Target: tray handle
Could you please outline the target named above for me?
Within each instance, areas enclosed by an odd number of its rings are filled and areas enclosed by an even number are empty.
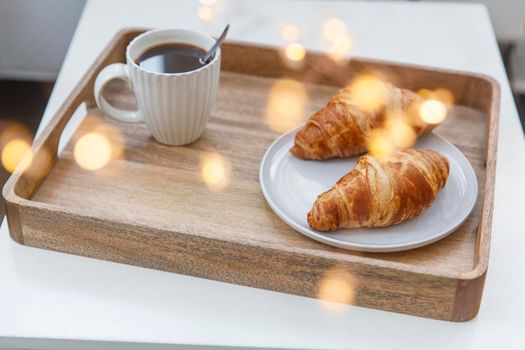
[[[83,77],[41,133],[34,141],[31,150],[27,157],[31,157],[31,162],[21,162],[29,165],[25,169],[17,168],[4,187],[3,194],[6,201],[6,207],[10,204],[20,204],[24,199],[29,200],[39,187],[54,165],[58,157],[58,147],[60,138],[64,129],[79,107],[85,103],[88,110],[96,105],[93,89],[95,80],[101,70],[106,66],[112,63],[125,61],[125,50],[128,42],[134,37],[144,31],[144,29],[134,28],[129,28],[120,31],[108,44]]]

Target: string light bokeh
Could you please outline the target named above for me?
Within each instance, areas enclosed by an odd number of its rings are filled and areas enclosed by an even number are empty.
[[[197,18],[206,26],[206,31],[216,29],[215,25],[219,23],[224,16],[224,12],[228,10],[228,4],[229,0],[199,0],[196,13]],[[225,24],[220,23],[224,26]]]
[[[345,36],[338,37],[333,43],[333,48],[331,52],[334,59],[342,59],[346,53],[350,51],[353,47],[353,41],[350,37],[345,35]]]
[[[74,147],[74,158],[79,166],[87,170],[97,170],[102,168],[110,161],[112,152],[109,140],[102,134],[95,132],[90,132],[79,138]]]
[[[433,99],[429,99],[424,101],[419,108],[419,112],[421,117],[424,122],[431,124],[438,124],[442,122],[445,118],[447,114],[447,108],[444,103],[438,100]]]
[[[406,106],[401,110],[387,109],[385,119],[382,125],[377,126],[366,135],[366,145],[370,154],[378,158],[388,157],[396,150],[410,147],[415,144],[417,136],[416,129],[424,128],[425,124],[439,124],[446,118],[449,108],[454,102],[454,96],[449,89],[440,88],[435,90],[423,89],[417,92],[424,100],[420,102],[417,98],[410,106]],[[348,88],[340,92],[366,113],[378,113],[385,107],[387,86],[382,79],[372,74],[361,74],[352,79]]]
[[[389,133],[385,129],[381,128],[377,128],[370,131],[365,140],[368,151],[371,155],[377,158],[381,159],[389,156],[397,149],[389,136]]]
[[[0,153],[2,165],[5,170],[10,173],[14,172],[14,171],[20,163],[21,170],[27,169],[31,165],[32,159],[31,149],[32,138],[32,134],[26,126],[20,123],[11,121],[4,122],[0,130]]]
[[[381,79],[371,74],[363,74],[353,78],[350,84],[349,95],[353,103],[354,103],[363,110],[367,112],[374,112],[381,108],[385,102],[385,86]]]
[[[344,21],[338,18],[330,18],[323,23],[322,31],[324,39],[329,43],[328,56],[338,63],[344,63],[348,59],[347,54],[354,48],[354,41],[347,32],[347,27]]]
[[[303,84],[297,81],[289,79],[281,79],[274,83],[270,91],[266,112],[266,121],[272,130],[278,132],[284,132],[297,125],[305,118],[305,109],[308,102],[308,94]]]
[[[298,27],[294,25],[290,24],[285,24],[281,29],[281,36],[285,41],[289,42],[293,42],[298,40],[300,36],[300,31]]]
[[[345,23],[341,20],[337,18],[330,18],[324,22],[322,31],[324,36],[327,40],[331,42],[335,42],[339,38],[347,34],[347,28]]]
[[[340,268],[334,268],[329,270],[328,270],[320,281],[318,285],[317,297],[321,300],[321,305],[324,310],[331,312],[336,312],[343,311],[348,308],[347,304],[353,303],[357,289],[357,282],[352,273],[346,269]]]
[[[289,43],[285,48],[285,54],[287,58],[293,61],[301,61],[305,58],[306,52],[305,48],[300,44],[298,43]]]
[[[201,158],[201,163],[200,165],[202,178],[208,189],[214,192],[218,192],[224,190],[229,185],[231,178],[231,173],[232,169],[231,162],[221,154],[216,152],[205,153]]]
[[[215,12],[212,7],[208,6],[201,6],[198,10],[198,17],[202,20],[207,21],[212,20],[215,16]]]
[[[387,133],[386,137],[387,136],[393,146],[399,149],[407,148],[411,146],[415,143],[416,139],[416,133],[413,127],[405,121],[402,115],[395,115],[393,116],[388,116],[385,122],[385,129]]]
[[[112,161],[124,158],[124,138],[120,128],[112,123],[106,121],[104,117],[98,114],[90,114],[85,119],[82,125],[82,129],[76,134],[73,140],[73,156],[74,160],[78,166],[88,171],[95,171],[102,176],[112,176],[120,174],[120,167],[122,164]]]
[[[449,89],[439,88],[434,90],[426,89],[422,89],[418,90],[418,94],[424,98],[424,101],[419,108],[419,113],[422,120],[430,124],[439,124],[446,118],[449,107],[454,104],[455,100],[453,94]]]
[[[32,155],[30,151],[31,146],[28,142],[22,139],[16,138],[9,141],[3,148],[1,154],[1,159],[3,167],[9,172],[12,173],[19,166],[23,170],[30,166],[32,159]]]
[[[212,6],[216,4],[218,0],[199,0],[200,4],[204,5],[205,6]]]

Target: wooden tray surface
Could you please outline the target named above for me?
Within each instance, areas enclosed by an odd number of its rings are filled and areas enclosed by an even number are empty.
[[[205,134],[197,141],[186,147],[168,147],[154,141],[144,125],[117,123],[103,116],[94,103],[93,83],[99,71],[107,64],[124,60],[124,49],[128,42],[143,30],[129,29],[119,33],[95,63],[32,147],[33,160],[29,168],[15,171],[4,189],[9,227],[13,239],[26,245],[300,295],[334,300],[363,306],[445,320],[464,321],[475,316],[479,308],[488,261],[495,167],[495,155],[500,88],[492,79],[477,75],[360,59],[353,60],[334,75],[325,56],[308,52],[304,67],[288,67],[282,60],[278,49],[231,42],[223,46],[222,71],[217,101]],[[479,196],[474,211],[463,225],[448,237],[428,246],[404,252],[378,254],[353,252],[324,245],[296,233],[272,212],[261,193],[258,180],[259,165],[266,148],[279,134],[272,130],[266,117],[269,95],[275,82],[284,77],[303,81],[309,97],[304,116],[308,116],[326,103],[335,91],[355,74],[368,71],[378,72],[397,85],[408,88],[449,88],[461,106],[454,107],[447,119],[435,132],[453,142],[469,159],[478,176]],[[80,136],[93,131],[103,132],[111,141],[114,149],[121,149],[102,170],[91,171],[81,168],[74,159],[73,148]],[[229,182],[221,188],[209,188],[201,175],[203,162],[216,158],[216,154],[229,171]],[[59,136],[72,114],[82,102],[86,102],[88,114],[58,158],[56,153]],[[122,84],[115,83],[107,92],[108,98],[121,105],[133,105],[133,98]],[[339,290],[326,292],[326,285]]]

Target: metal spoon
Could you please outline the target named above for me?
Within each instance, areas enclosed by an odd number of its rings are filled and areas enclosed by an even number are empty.
[[[213,58],[215,54],[215,53],[222,43],[226,37],[227,34],[230,26],[228,23],[225,28],[219,37],[216,41],[216,42],[212,47],[203,57],[199,58],[200,63],[203,64],[208,64]]]

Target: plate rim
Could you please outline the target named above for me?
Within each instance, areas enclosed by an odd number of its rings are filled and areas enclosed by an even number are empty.
[[[259,182],[261,190],[266,201],[271,208],[278,217],[300,234],[324,244],[348,250],[367,252],[375,252],[379,253],[386,252],[395,252],[413,249],[428,245],[444,238],[449,235],[465,222],[472,212],[479,196],[477,176],[475,171],[467,157],[454,144],[443,137],[432,132],[428,133],[439,139],[442,142],[453,148],[467,165],[468,171],[472,173],[474,181],[473,186],[476,190],[472,200],[467,207],[466,214],[453,226],[441,233],[430,239],[422,239],[409,243],[389,245],[387,247],[370,244],[352,243],[344,242],[324,235],[313,230],[310,232],[289,218],[287,216],[272,199],[265,185],[263,173],[269,161],[270,154],[279,142],[295,133],[305,125],[305,122],[285,132],[275,139],[267,148],[260,163],[259,172]]]

